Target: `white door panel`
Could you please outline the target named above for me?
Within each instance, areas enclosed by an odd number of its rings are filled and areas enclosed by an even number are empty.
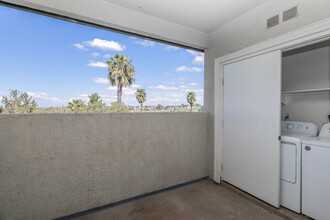
[[[279,207],[280,171],[280,142],[278,138],[280,135],[280,110],[281,88],[281,51],[272,52],[234,63],[224,66],[224,140],[223,179],[228,182],[257,197],[265,201],[274,206]]]

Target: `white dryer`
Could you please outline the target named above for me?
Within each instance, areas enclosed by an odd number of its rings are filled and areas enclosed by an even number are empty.
[[[330,220],[330,123],[323,125],[323,126],[318,137],[310,138],[303,138],[302,141],[303,146],[302,155],[302,213],[308,216],[318,220]]]
[[[317,134],[317,127],[315,124],[303,122],[285,121],[281,121],[281,141],[280,150],[281,154],[280,181],[280,205],[299,213],[301,212],[301,157],[302,145],[301,138],[305,137],[316,136]]]

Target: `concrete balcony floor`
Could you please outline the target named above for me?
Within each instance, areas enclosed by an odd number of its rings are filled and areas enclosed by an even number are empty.
[[[209,180],[206,180],[188,185],[139,199],[120,205],[104,209],[73,218],[79,220],[93,220],[116,219],[141,219],[145,220],[152,219],[241,219],[261,220],[300,219],[308,219],[300,215],[298,215],[285,209],[276,209],[249,195],[227,184],[218,185]]]

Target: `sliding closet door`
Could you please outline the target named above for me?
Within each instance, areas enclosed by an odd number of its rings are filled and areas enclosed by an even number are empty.
[[[257,197],[274,206],[279,207],[280,181],[280,143],[279,139],[280,133],[281,89],[281,50],[272,52],[226,65],[224,68],[224,144],[223,167],[223,180]]]

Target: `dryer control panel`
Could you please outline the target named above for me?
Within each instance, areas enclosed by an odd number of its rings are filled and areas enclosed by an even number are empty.
[[[294,133],[305,134],[311,136],[316,136],[317,132],[317,127],[315,124],[311,123],[304,122],[288,121],[282,121],[281,124],[281,131]]]

